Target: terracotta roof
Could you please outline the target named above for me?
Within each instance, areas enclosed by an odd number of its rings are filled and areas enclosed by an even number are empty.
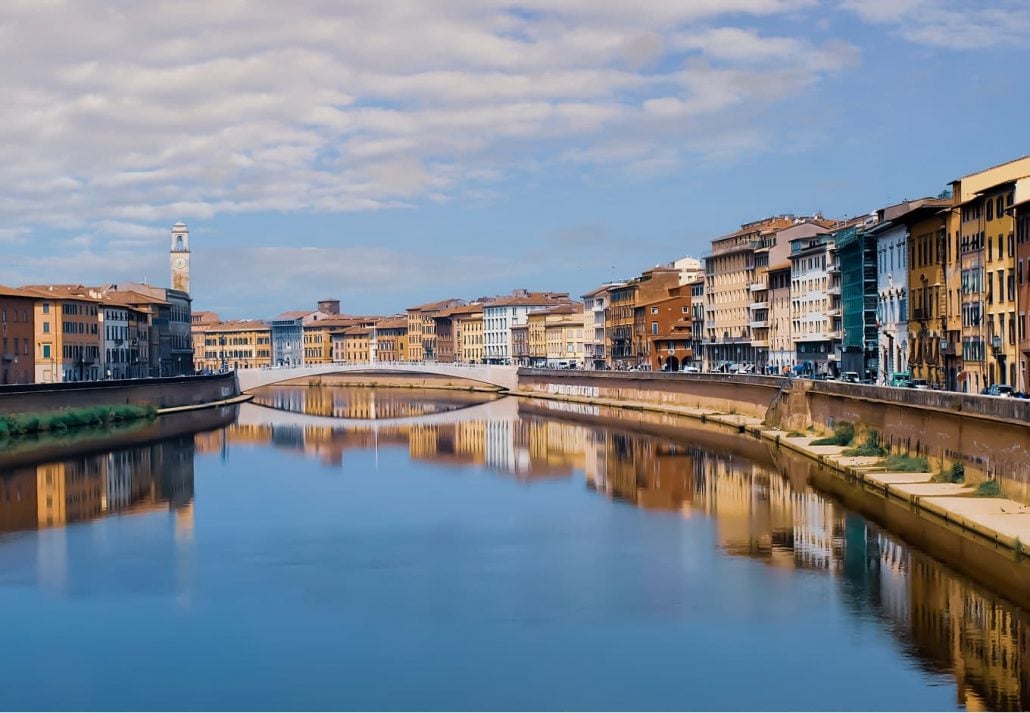
[[[405,317],[392,317],[379,321],[376,325],[377,329],[393,329],[402,328],[406,329],[408,325],[407,318]]]
[[[435,311],[464,304],[463,300],[452,298],[424,304],[408,308],[407,312],[418,311]]]
[[[316,310],[294,310],[281,313],[274,319],[280,320],[301,319],[309,315],[313,314]]]
[[[509,296],[499,297],[492,299],[484,305],[485,307],[506,306],[510,305],[539,306],[543,306],[562,303],[559,298],[554,297],[541,294],[532,294],[524,296]]]
[[[583,304],[578,302],[571,302],[553,306],[543,310],[536,311],[535,314],[554,315],[561,315],[582,314],[584,309]]]
[[[50,299],[73,300],[98,303],[101,301],[87,294],[88,289],[80,285],[26,285],[20,289],[26,292],[32,293],[39,297]]]
[[[5,297],[18,297],[34,299],[38,298],[38,295],[25,289],[21,289],[0,285],[0,296]]]
[[[133,291],[121,290],[114,290],[104,293],[104,299],[121,304],[134,305],[165,305],[170,304],[165,300],[159,299],[154,297]]]
[[[240,320],[238,321],[230,321],[211,323],[203,325],[203,329],[195,330],[206,332],[249,331],[266,331],[270,330],[270,325],[262,321],[256,320]]]

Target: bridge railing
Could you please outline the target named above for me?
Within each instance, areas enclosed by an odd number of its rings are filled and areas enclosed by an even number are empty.
[[[399,368],[412,367],[439,368],[466,368],[471,369],[496,368],[500,365],[478,364],[463,362],[404,361],[378,361],[372,362],[360,361],[333,361],[319,364],[307,364],[291,366],[270,366],[262,367],[262,371],[305,370],[318,370],[336,366],[363,368]]]

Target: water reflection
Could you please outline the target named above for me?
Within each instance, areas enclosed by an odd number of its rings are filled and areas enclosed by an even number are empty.
[[[121,513],[169,509],[175,511],[181,528],[189,529],[191,525],[194,484],[194,436],[181,436],[148,446],[124,449],[100,455],[86,455],[66,460],[19,468],[0,474],[0,533],[58,527]]]
[[[826,682],[782,672],[782,691],[767,682],[769,708],[805,708],[808,700],[854,708],[836,689],[859,679],[877,687],[885,668],[921,670],[916,702],[929,700],[929,688],[953,682],[955,708],[1007,710],[1030,709],[1030,624],[1026,612],[812,488],[808,471],[781,461],[758,441],[670,416],[615,414],[602,408],[462,395],[462,408],[447,408],[455,401],[400,392],[335,389],[321,396],[306,388],[301,406],[280,411],[246,404],[231,427],[13,470],[0,477],[0,532],[23,534],[0,538],[0,599],[55,624],[7,634],[20,656],[38,639],[47,642],[19,675],[32,676],[55,651],[67,656],[67,622],[97,623],[90,640],[109,642],[63,665],[136,666],[120,657],[147,642],[114,628],[117,620],[169,625],[162,633],[188,685],[161,690],[160,705],[184,709],[256,707],[268,692],[259,676],[282,674],[270,687],[306,699],[267,699],[269,707],[339,707],[345,693],[399,690],[373,678],[399,655],[412,676],[428,668],[427,692],[448,672],[495,660],[543,698],[516,699],[518,688],[508,688],[504,700],[571,702],[594,709],[631,699],[589,699],[606,644],[634,645],[634,658],[655,680],[623,663],[645,708],[691,708],[690,687],[705,704],[729,699],[723,688],[783,664],[762,659],[772,640],[804,657],[818,637],[809,620],[834,630],[825,657],[842,661]],[[483,669],[454,684],[472,691],[485,679],[488,698],[360,698],[384,708],[439,707],[486,700],[509,681],[495,669]],[[54,691],[50,707],[129,707],[117,689],[111,698],[79,699],[79,690],[21,684],[13,701],[43,706],[40,696]],[[526,510],[497,530],[476,520],[477,508],[502,519],[513,493],[560,497],[554,510]],[[334,422],[318,404],[359,404],[344,417],[357,418],[373,403],[390,403],[398,421]],[[692,679],[717,654],[742,668],[713,674],[722,680]],[[173,511],[175,529],[138,527],[155,511]],[[69,604],[24,590],[34,582],[50,593],[78,595],[87,601]],[[369,475],[372,453],[389,455],[395,472]],[[483,499],[483,483],[502,485],[503,501]],[[663,661],[681,660],[673,682],[661,678]],[[548,649],[557,649],[567,665],[557,679]],[[674,559],[686,554],[702,563],[688,573]],[[170,591],[178,610],[159,610],[160,596]],[[347,670],[358,672],[342,691],[332,683]],[[567,520],[576,526],[556,536],[546,529]],[[741,597],[722,611],[712,596]],[[912,703],[887,691],[873,701]],[[483,477],[459,481],[445,476],[454,470]],[[202,509],[194,512],[195,461]],[[144,516],[98,522],[106,516],[126,513]],[[135,700],[156,705],[138,685]],[[149,661],[125,680],[148,675]],[[837,618],[855,626],[837,633]],[[435,466],[410,471],[408,461]],[[678,533],[691,537],[670,547]]]
[[[452,390],[420,391],[406,389],[342,388],[286,386],[271,386],[260,389],[252,403],[294,413],[342,419],[390,419],[423,416],[451,411],[488,402],[499,397],[490,393]]]
[[[409,458],[460,467],[478,467],[528,482],[544,479],[583,477],[588,488],[613,499],[640,507],[711,519],[720,548],[727,554],[757,560],[775,568],[809,571],[833,578],[855,617],[880,620],[906,654],[930,673],[950,673],[958,687],[956,704],[972,710],[1026,710],[1030,705],[1030,623],[1026,613],[831,500],[775,463],[698,441],[620,431],[613,422],[590,424],[584,420],[604,420],[609,414],[592,407],[578,409],[573,421],[566,406],[506,399],[455,416],[451,422],[400,424],[347,424],[293,422],[279,413],[253,407],[242,409],[239,422],[220,433],[197,437],[198,452],[226,451],[228,445],[264,444],[341,466],[348,450],[406,448]]]

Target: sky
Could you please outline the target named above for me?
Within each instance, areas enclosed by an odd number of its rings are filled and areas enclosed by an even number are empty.
[[[3,0],[0,17],[0,283],[109,283],[133,279],[168,285],[170,228],[179,219],[191,228],[193,309],[215,310],[224,318],[266,318],[331,297],[353,314],[389,313],[438,298],[474,298],[524,288],[580,293],[686,255],[703,256],[712,238],[770,214],[852,216],[909,198],[936,194],[961,175],[1030,153],[1030,93],[1023,91],[1021,71],[1030,65],[1030,2],[1019,0],[404,0],[179,1]]]

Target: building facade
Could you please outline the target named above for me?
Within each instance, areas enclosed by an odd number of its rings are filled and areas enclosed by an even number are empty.
[[[540,292],[531,292],[519,289],[514,291],[510,296],[499,297],[485,302],[483,306],[484,332],[484,362],[492,364],[509,364],[513,361],[511,327],[527,324],[528,315],[533,312],[569,302],[568,293]]]
[[[31,384],[36,380],[35,353],[37,351],[35,323],[36,311],[35,307],[36,297],[32,293],[18,289],[0,286],[0,325],[2,345],[0,352],[0,384]]]
[[[795,352],[795,373],[802,374],[835,376],[839,374],[838,352],[843,329],[842,322],[840,268],[832,238],[828,233],[816,236],[791,240],[791,331]]]
[[[266,323],[254,320],[221,322],[205,325],[199,332],[202,336],[203,351],[196,354],[195,359],[198,370],[215,372],[225,370],[238,370],[270,367],[272,362],[271,327]]]

